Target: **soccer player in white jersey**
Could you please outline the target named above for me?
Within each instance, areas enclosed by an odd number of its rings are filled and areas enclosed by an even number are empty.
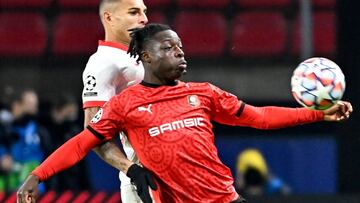
[[[147,22],[146,7],[142,0],[102,0],[99,7],[99,14],[105,30],[105,41],[99,41],[98,51],[90,57],[83,74],[84,89],[82,94],[83,106],[85,114],[84,125],[87,126],[92,118],[103,104],[109,100],[113,96],[120,92],[129,86],[139,83],[143,79],[144,71],[142,64],[138,64],[135,59],[130,57],[127,53],[130,40],[130,31],[131,29],[144,27]],[[121,171],[123,166],[119,165],[119,159],[127,159],[114,142],[107,142],[94,150],[104,161]],[[119,172],[119,176],[121,183],[121,192],[122,202],[127,203],[136,203],[141,201],[134,187],[130,182],[130,180],[123,172]],[[134,151],[124,135],[119,135],[128,160],[133,162],[138,163]]]

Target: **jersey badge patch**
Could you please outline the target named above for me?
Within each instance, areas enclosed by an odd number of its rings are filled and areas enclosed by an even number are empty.
[[[96,78],[94,76],[90,75],[89,74],[86,78],[85,82],[84,86],[85,84],[85,90],[88,91],[92,91],[96,86]]]
[[[103,114],[103,109],[101,108],[95,115],[91,120],[90,122],[92,123],[96,123],[101,120],[101,118]]]
[[[194,107],[198,107],[200,105],[200,101],[197,95],[189,95],[188,98],[188,102],[190,106]]]

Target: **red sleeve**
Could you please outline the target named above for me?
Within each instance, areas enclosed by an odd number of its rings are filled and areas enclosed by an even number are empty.
[[[91,149],[101,143],[103,141],[99,137],[89,130],[86,129],[68,141],[51,154],[42,164],[35,169],[32,173],[33,174],[39,177],[40,181],[44,181],[55,174],[72,166],[79,162]]]
[[[261,129],[273,129],[289,127],[303,124],[315,122],[322,121],[324,117],[323,111],[314,110],[310,110],[305,108],[296,108],[274,107],[271,106],[267,107],[256,107],[243,103],[243,108],[242,112],[238,112],[239,116],[235,121],[234,125],[246,126]]]
[[[83,103],[83,109],[94,107],[101,107],[107,102],[105,101],[87,101]]]

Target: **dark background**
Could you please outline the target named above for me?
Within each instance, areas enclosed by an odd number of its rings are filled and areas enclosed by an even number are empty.
[[[337,124],[321,123],[281,130],[265,132],[250,129],[227,127],[215,124],[215,132],[219,137],[219,152],[226,164],[234,171],[235,164],[233,158],[239,151],[225,153],[227,148],[222,149],[225,140],[233,138],[234,145],[237,151],[245,148],[247,143],[251,143],[255,140],[264,152],[267,159],[273,161],[268,164],[276,169],[277,175],[282,176],[289,182],[294,181],[293,177],[298,174],[286,174],[281,172],[298,168],[308,163],[308,170],[318,171],[318,175],[321,175],[323,164],[328,163],[331,168],[327,171],[335,180],[324,180],[335,187],[333,190],[328,188],[324,193],[360,193],[360,157],[359,129],[360,114],[356,108],[359,104],[360,70],[360,55],[358,47],[360,46],[360,19],[356,2],[348,0],[339,0],[334,8],[314,8],[313,11],[330,11],[335,13],[336,19],[336,49],[328,54],[320,54],[314,53],[314,56],[325,56],[335,61],[342,69],[346,77],[346,91],[343,99],[351,101],[354,107],[354,113],[348,122]],[[208,81],[228,91],[232,92],[248,103],[261,106],[270,105],[298,106],[290,94],[290,79],[292,71],[302,60],[299,55],[291,53],[291,40],[288,36],[286,48],[282,54],[270,56],[233,57],[228,50],[217,56],[189,56],[189,73],[183,79],[189,81]],[[56,19],[61,13],[72,12],[88,12],[97,13],[96,8],[61,9],[54,0],[47,8],[16,8],[0,7],[0,14],[11,12],[33,12],[40,13],[46,17],[49,36],[44,52],[36,56],[17,55],[13,56],[0,55],[0,85],[28,86],[36,89],[43,105],[65,92],[70,93],[77,97],[81,106],[81,92],[82,88],[81,75],[88,58],[96,49],[96,39],[93,43],[93,48],[84,53],[69,55],[58,55],[52,52],[52,33]],[[322,155],[327,150],[306,154],[310,148],[305,148],[297,152],[304,154],[304,159],[292,166],[279,166],[282,162],[277,160],[276,149],[266,146],[267,142],[288,139],[287,145],[294,139],[310,141],[320,139],[335,143],[334,150],[330,151],[330,155],[316,161],[311,159],[314,154]],[[106,167],[93,154],[88,157],[89,171],[95,171],[90,178],[98,189],[105,188],[109,191],[118,191],[118,184],[116,171]],[[173,20],[176,15],[187,10],[200,10],[196,8],[181,9],[173,2],[170,6],[149,8],[149,16],[152,11],[159,12],[165,15],[165,22],[173,26]],[[299,9],[295,2],[290,8],[280,8],[254,9],[253,11],[271,10],[281,12],[292,26]],[[228,7],[218,10],[226,17],[227,23],[231,25],[234,15],[248,10],[244,8],[236,9],[233,2]],[[106,174],[110,177],[101,176],[97,179],[98,171],[97,165],[105,171],[112,171]],[[226,50],[231,49],[230,39],[226,38]],[[297,193],[314,193],[298,189]],[[206,44],[199,42],[199,46],[206,48]],[[203,11],[219,11],[207,8]],[[295,156],[287,156],[290,161]],[[83,29],[82,24],[76,29]],[[0,23],[0,31],[4,27]],[[108,184],[112,179],[114,184]],[[230,25],[227,31],[231,32]],[[106,181],[96,182],[101,179]],[[292,32],[291,26],[288,32]],[[267,138],[262,139],[261,135]],[[24,38],[28,34],[24,33]]]

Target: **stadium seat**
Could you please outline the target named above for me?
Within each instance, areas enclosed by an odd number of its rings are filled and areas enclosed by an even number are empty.
[[[335,8],[336,4],[336,0],[313,0],[313,4],[315,7],[322,8],[331,8],[331,9]]]
[[[270,8],[274,7],[278,8],[281,7],[285,7],[290,6],[292,0],[235,0],[238,6],[246,8]]]
[[[230,3],[230,0],[176,0],[176,3],[179,8],[215,8],[219,9],[227,7]]]
[[[43,195],[38,202],[41,203],[50,203],[55,201],[57,194],[55,191],[51,190],[49,191],[44,194]]]
[[[173,0],[148,0],[150,1],[146,1],[144,2],[148,8],[152,8],[150,10],[156,9],[159,8],[163,8],[168,6],[171,5],[172,1]]]
[[[0,0],[0,8],[46,8],[50,5],[51,1],[49,0]]]
[[[174,25],[175,29],[181,38],[185,51],[186,56],[203,57],[213,57],[220,56],[223,52],[225,47],[226,33],[227,29],[227,25],[225,20],[221,13],[213,12],[181,12],[174,18]]]
[[[335,53],[336,47],[336,20],[334,12],[326,12],[322,11],[320,12],[315,12],[313,16],[313,46],[314,54],[323,55],[331,55]],[[295,23],[295,29],[293,35],[293,53],[297,56],[300,52],[300,48],[301,40],[300,33],[301,31],[299,17],[298,17]]]
[[[57,2],[61,9],[62,8],[98,8],[100,1],[101,0],[57,0]]]
[[[47,26],[44,18],[41,14],[33,13],[0,13],[0,56],[15,56],[20,57],[35,56],[39,56],[43,54],[45,50],[47,42]]]
[[[147,15],[149,23],[160,23],[167,24],[168,21],[166,17],[163,13],[159,12],[149,12]]]
[[[74,196],[74,192],[67,190],[69,191],[66,191],[61,194],[60,193],[55,202],[53,203],[59,203],[70,202],[70,201]]]
[[[105,203],[116,203],[121,202],[121,197],[119,192],[115,193],[114,193],[111,195],[110,196],[106,201]]]
[[[237,57],[252,56],[250,57],[273,56],[278,56],[283,53],[284,53],[286,44],[287,34],[287,26],[286,22],[284,18],[280,13],[272,12],[253,12],[249,13],[243,13],[236,16],[234,20],[231,38],[231,45],[230,52],[232,56]]]
[[[313,8],[321,8],[330,9],[334,9],[336,5],[336,0],[312,0],[311,3]],[[297,3],[300,3],[301,0],[297,0]]]
[[[96,51],[98,40],[104,38],[103,34],[104,32],[99,18],[96,13],[66,13],[59,16],[56,20],[54,24],[53,37],[52,48],[52,52],[56,55],[88,55]]]

